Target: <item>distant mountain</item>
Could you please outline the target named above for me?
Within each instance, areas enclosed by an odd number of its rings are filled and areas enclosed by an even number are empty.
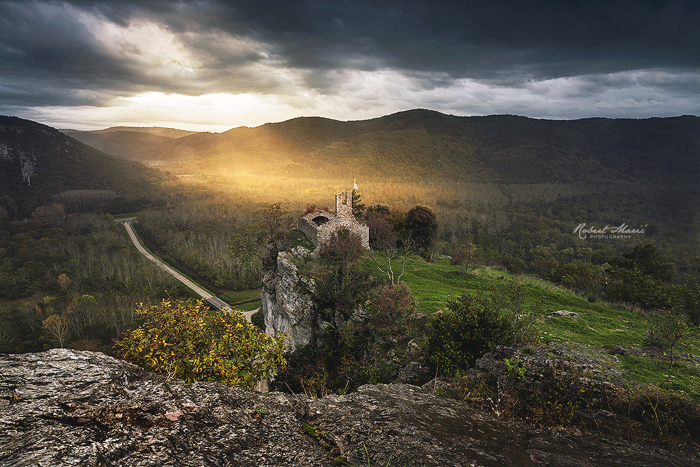
[[[198,132],[185,130],[162,127],[143,127],[121,126],[116,126],[100,130],[80,131],[82,130],[59,130],[71,136],[74,136],[70,133],[82,134],[106,134],[124,132],[130,132],[143,133],[175,139],[193,134]]]
[[[35,207],[52,203],[55,195],[68,190],[109,190],[120,196],[133,197],[148,196],[158,191],[160,182],[164,180],[164,176],[156,170],[148,168],[137,162],[121,160],[103,153],[50,127],[35,122],[14,117],[0,116],[0,206],[12,216],[29,216]]]
[[[69,130],[60,130],[65,134],[106,153],[134,160],[147,160],[158,153],[157,149],[175,139],[190,135],[197,132],[160,127],[129,127],[119,126],[100,130],[89,131]]]
[[[299,118],[252,128],[245,127],[235,128],[223,133],[197,133],[175,139],[155,139],[156,135],[139,136],[130,129],[117,132],[94,134],[101,142],[92,143],[111,153],[140,160],[148,164],[167,164],[174,169],[189,171],[215,171],[223,169],[263,174],[276,174],[290,177],[344,173],[367,177],[385,177],[414,179],[491,180],[522,182],[603,182],[622,181],[694,186],[700,174],[700,118],[693,116],[637,120],[595,118],[569,121],[545,120],[505,115],[481,117],[458,117],[425,110],[412,110],[366,121],[343,122],[321,118]],[[87,143],[84,135],[75,135]]]

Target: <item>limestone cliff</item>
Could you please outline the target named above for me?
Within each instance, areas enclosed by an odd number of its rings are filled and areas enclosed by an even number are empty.
[[[536,429],[517,423],[507,422],[458,401],[438,397],[418,387],[406,385],[362,386],[359,391],[350,395],[311,399],[299,395],[251,392],[217,383],[189,384],[152,375],[132,365],[98,353],[57,349],[38,354],[0,355],[0,466],[40,465],[46,467],[71,465],[90,466],[333,466],[339,457],[354,465],[370,465],[395,466],[499,466],[683,466],[700,465],[697,453],[678,454],[664,449],[636,444],[623,439]]]
[[[277,336],[283,333],[287,335],[287,348],[291,351],[314,342],[315,322],[317,306],[313,299],[315,285],[313,281],[300,275],[298,270],[293,261],[293,253],[287,252],[278,253],[276,268],[265,269],[263,274],[261,298],[266,330],[270,334]],[[296,250],[296,255],[304,254]]]
[[[286,350],[290,352],[310,344],[322,347],[328,344],[326,340],[331,329],[341,329],[348,321],[358,330],[362,329],[369,316],[358,306],[351,315],[344,317],[338,310],[320,309],[316,296],[316,285],[313,279],[300,272],[295,263],[314,254],[302,247],[296,247],[290,252],[279,252],[277,258],[276,267],[263,270],[261,299],[266,331],[274,336],[285,335],[287,344]]]

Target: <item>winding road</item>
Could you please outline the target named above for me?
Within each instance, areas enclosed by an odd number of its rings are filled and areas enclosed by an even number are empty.
[[[159,267],[170,274],[182,283],[200,296],[216,309],[229,311],[233,310],[230,305],[220,298],[207,291],[194,282],[147,251],[138,239],[131,225],[134,217],[130,218],[120,219],[116,221],[123,225],[136,248],[142,254],[148,259],[154,263]],[[249,321],[250,319],[249,314],[253,314],[249,312],[244,314]]]
[[[133,217],[129,218],[115,220],[124,226],[131,240],[139,252],[162,269],[170,274],[186,286],[198,294],[212,306],[218,310],[233,311],[237,311],[243,314],[247,321],[251,322],[252,315],[258,311],[258,309],[246,312],[235,310],[227,303],[223,300],[207,291],[147,251],[138,239],[130,223],[136,218]],[[257,384],[255,390],[261,392],[269,392],[269,381],[266,379],[261,379]]]

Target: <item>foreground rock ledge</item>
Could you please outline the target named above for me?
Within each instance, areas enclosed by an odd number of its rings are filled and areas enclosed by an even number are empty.
[[[340,449],[341,454],[354,465],[367,465],[366,445],[372,466],[385,465],[391,456],[390,466],[679,466],[700,465],[698,453],[682,455],[621,440],[589,436],[574,436],[563,432],[540,430],[496,418],[457,401],[441,398],[409,385],[364,386],[355,394],[314,399],[279,393],[258,393],[214,383],[187,384],[176,380],[169,381],[103,354],[56,349],[38,354],[0,355],[0,466],[122,465],[127,466],[333,466],[333,455],[303,431],[302,424],[307,423],[324,432],[323,438]]]

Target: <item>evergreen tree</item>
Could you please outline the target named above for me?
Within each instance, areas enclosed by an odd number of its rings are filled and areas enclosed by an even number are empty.
[[[366,208],[365,204],[363,204],[361,200],[361,196],[358,190],[354,189],[352,191],[352,197],[353,215],[359,220],[364,218]]]

